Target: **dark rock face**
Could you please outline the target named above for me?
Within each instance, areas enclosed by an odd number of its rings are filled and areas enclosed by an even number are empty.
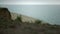
[[[10,20],[11,19],[11,15],[8,9],[6,8],[0,8],[0,19]]]

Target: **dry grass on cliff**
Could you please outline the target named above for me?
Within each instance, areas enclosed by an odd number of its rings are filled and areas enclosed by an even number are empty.
[[[37,19],[36,23],[22,23],[21,18],[17,18],[15,21],[11,20],[11,21],[0,20],[0,34],[60,34],[60,25],[53,25],[46,23],[48,24],[41,24],[41,21],[38,21]]]

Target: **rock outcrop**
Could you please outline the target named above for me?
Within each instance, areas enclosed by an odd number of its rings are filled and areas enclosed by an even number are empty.
[[[3,20],[1,19],[10,20],[11,18],[11,16],[9,10],[6,8],[0,8],[0,19]]]
[[[12,13],[11,11],[11,18],[12,20],[16,20],[18,16],[20,19],[21,17],[21,21],[24,22],[31,23],[35,23],[36,20],[39,20],[28,16],[16,13]]]

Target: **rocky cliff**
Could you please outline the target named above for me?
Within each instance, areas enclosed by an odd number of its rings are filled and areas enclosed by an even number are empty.
[[[0,8],[0,19],[10,20],[11,19],[11,15],[8,9],[6,8]]]

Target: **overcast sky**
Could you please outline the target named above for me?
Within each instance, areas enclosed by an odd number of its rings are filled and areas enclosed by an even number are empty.
[[[0,0],[0,4],[9,4],[7,5],[13,4],[11,5],[16,4],[14,5],[18,4],[16,5],[25,4],[33,4],[31,5],[36,4],[52,4],[52,5],[56,4],[60,4],[60,0]]]
[[[43,20],[48,22],[52,24],[60,24],[60,0],[0,0],[0,7],[6,7],[10,10],[8,11],[19,13],[20,14],[21,12],[21,14],[29,16],[35,18]]]

